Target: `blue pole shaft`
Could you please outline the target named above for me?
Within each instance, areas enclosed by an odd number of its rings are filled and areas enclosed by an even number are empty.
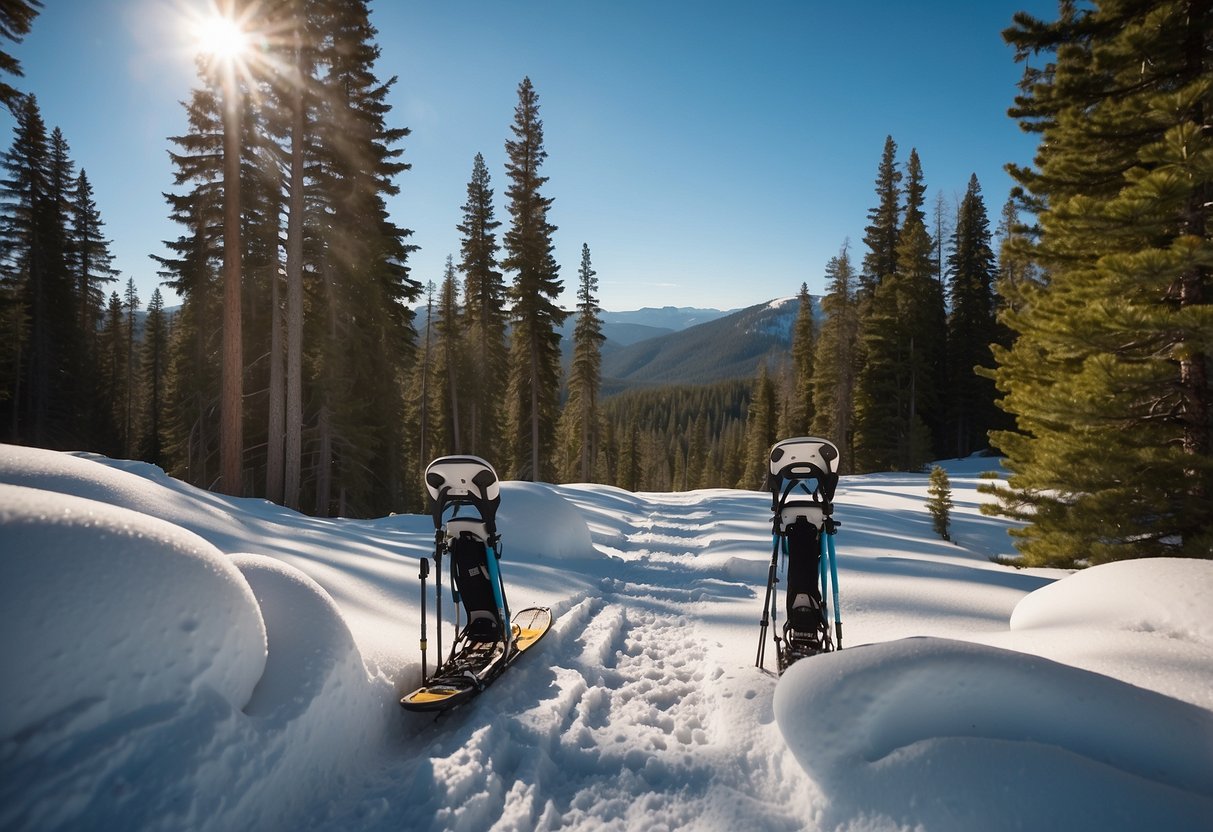
[[[827,574],[828,564],[828,553],[827,534],[823,532],[820,537],[819,574],[819,579],[822,592],[822,598],[823,604],[827,603],[827,598],[828,578]],[[828,616],[828,610],[823,612],[823,616]]]
[[[842,630],[839,603],[839,596],[835,546],[833,533],[827,534],[828,540],[828,550],[830,569],[832,580],[833,600],[838,649],[842,649]]]
[[[504,597],[495,548],[490,543],[487,547],[487,564],[494,597],[499,616],[502,622],[503,630],[502,638],[508,646],[511,641],[512,632],[508,614],[505,607]]]

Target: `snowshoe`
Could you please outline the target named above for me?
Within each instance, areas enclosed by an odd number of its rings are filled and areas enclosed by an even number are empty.
[[[460,704],[484,690],[523,652],[539,640],[549,630],[552,618],[548,608],[529,608],[511,616],[499,567],[500,539],[494,519],[500,502],[500,483],[490,463],[476,456],[447,456],[435,460],[426,468],[425,479],[435,531],[434,559],[437,573],[435,592],[439,665],[432,677],[428,675],[425,600],[428,563],[422,562],[422,686],[401,699],[401,706],[411,710],[443,710]],[[442,556],[449,553],[456,636],[447,659],[442,662]]]
[[[774,635],[780,674],[796,660],[841,648],[841,622],[838,616],[837,575],[833,539],[838,523],[833,518],[833,498],[838,480],[837,468],[838,450],[830,441],[813,437],[799,437],[778,442],[771,448],[767,483],[772,496],[773,551],[768,576],[756,666],[764,665],[766,631],[775,616],[774,598],[779,580],[780,553],[786,562],[786,623]],[[832,579],[837,644],[830,631],[824,592]]]

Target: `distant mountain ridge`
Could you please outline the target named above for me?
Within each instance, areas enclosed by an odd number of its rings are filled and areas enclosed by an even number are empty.
[[[612,392],[638,384],[703,384],[730,379],[753,377],[761,363],[782,359],[790,349],[793,325],[798,311],[797,298],[784,298],[727,313],[681,330],[610,349],[603,348],[602,371],[604,391]]]
[[[761,363],[780,363],[788,358],[798,306],[797,297],[787,297],[732,311],[691,307],[650,307],[628,311],[600,311],[603,334],[601,376],[604,396],[633,387],[672,384],[705,384],[741,378],[752,379]],[[576,311],[571,309],[560,331],[564,365],[567,371],[573,348]],[[422,333],[425,327],[425,307],[420,308],[415,324]],[[815,317],[821,318],[819,299],[813,298]]]

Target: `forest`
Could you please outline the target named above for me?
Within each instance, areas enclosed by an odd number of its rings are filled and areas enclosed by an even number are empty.
[[[189,483],[230,494],[263,498],[317,516],[369,517],[424,509],[420,472],[431,458],[450,453],[485,455],[506,479],[604,483],[639,492],[764,486],[766,451],[780,437],[809,434],[831,437],[843,450],[842,473],[921,470],[935,459],[999,454],[1012,475],[993,509],[1025,522],[1016,539],[1026,563],[1067,565],[1142,556],[1213,557],[1213,285],[1213,66],[1213,11],[1200,2],[1062,3],[1055,22],[1019,14],[1003,35],[1025,70],[1007,125],[1040,135],[1033,165],[1009,168],[1018,184],[992,220],[975,174],[960,199],[926,204],[927,179],[916,148],[904,154],[891,134],[874,166],[872,199],[862,241],[843,240],[823,270],[825,293],[814,300],[802,282],[786,356],[758,363],[748,377],[702,385],[614,386],[602,377],[602,310],[589,241],[576,264],[556,263],[539,92],[526,76],[519,81],[513,122],[501,128],[508,164],[495,173],[476,155],[462,195],[461,251],[448,259],[441,285],[422,284],[409,269],[413,233],[389,216],[384,202],[409,175],[402,157],[410,129],[392,122],[386,95],[396,81],[376,77],[377,42],[367,0],[286,0],[258,5],[264,29],[290,34],[269,44],[250,72],[237,74],[218,57],[200,60],[179,135],[167,137],[177,185],[164,206],[180,232],[158,264],[160,280],[182,300],[170,311],[158,289],[146,300],[114,270],[100,202],[63,133],[41,117],[36,90],[22,90],[19,62],[0,52],[0,95],[17,122],[0,179],[0,441],[146,460]],[[0,32],[16,43],[37,24],[38,1],[2,0]],[[576,306],[561,309],[562,267],[575,272]],[[573,320],[570,359],[562,365],[561,325]],[[505,215],[497,217],[494,174],[504,183]]]

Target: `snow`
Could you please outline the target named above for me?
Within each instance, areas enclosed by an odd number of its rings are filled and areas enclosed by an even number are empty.
[[[978,485],[996,460],[951,460],[953,544],[937,539],[925,508],[927,476],[889,473],[843,478],[836,497],[844,650],[797,663],[780,679],[753,666],[771,542],[768,495],[734,490],[639,495],[606,486],[503,483],[499,521],[510,606],[550,605],[557,617],[550,634],[478,700],[441,718],[403,712],[396,700],[420,679],[420,558],[430,555],[434,533],[429,517],[402,515],[364,521],[311,519],[259,500],[230,498],[193,489],[142,463],[0,445],[0,829],[735,829],[792,830],[1211,829],[1213,796],[1213,562],[1130,560],[1081,571],[1014,569],[990,561],[1013,553],[1004,521],[980,515]]]

